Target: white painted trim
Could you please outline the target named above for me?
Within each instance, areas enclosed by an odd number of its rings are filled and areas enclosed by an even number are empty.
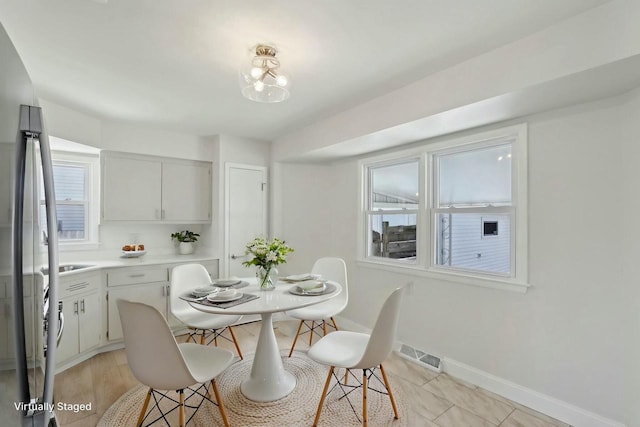
[[[265,232],[265,236],[268,235],[268,205],[267,203],[269,191],[269,186],[268,167],[230,162],[225,162],[224,189],[225,187],[224,198],[224,240],[223,257],[221,277],[225,277],[229,271],[229,262],[231,254],[229,253],[230,241],[229,219],[230,185],[229,175],[232,168],[251,170],[262,172],[264,182],[266,183],[266,188],[262,195],[263,201],[263,225]]]
[[[525,293],[528,288],[528,231],[527,214],[528,188],[527,177],[528,127],[526,123],[506,127],[435,142],[422,141],[420,145],[407,149],[390,152],[362,159],[358,162],[359,184],[358,229],[361,233],[358,238],[357,255],[358,265],[412,275],[432,278],[495,289],[508,290]],[[512,140],[512,151],[517,165],[512,176],[512,197],[514,213],[511,223],[511,262],[512,270],[509,276],[442,267],[434,265],[433,254],[435,247],[435,226],[433,213],[438,210],[435,205],[437,178],[434,169],[436,155],[459,152],[478,147],[489,147]],[[369,186],[367,172],[369,167],[398,163],[413,158],[420,158],[420,208],[417,214],[418,232],[425,237],[422,243],[418,240],[416,261],[412,263],[402,263],[397,261],[367,256],[368,246],[368,190]],[[494,208],[467,209],[463,212],[481,212],[503,211],[508,208]]]
[[[443,371],[452,376],[483,388],[508,399],[569,424],[582,427],[625,427],[625,424],[607,418],[574,405],[525,387],[462,363],[449,358],[443,358]]]
[[[405,265],[393,264],[390,262],[366,260],[356,261],[357,265],[364,268],[369,268],[382,270],[412,276],[429,278],[466,285],[478,286],[488,288],[522,293],[526,293],[531,286],[530,284],[523,283],[510,279],[479,277],[464,274],[456,272],[439,272],[431,270],[426,270],[421,266]]]
[[[579,407],[496,376],[489,373],[446,357],[441,357],[441,371],[454,377],[492,392],[512,401],[574,426],[585,427],[626,427],[625,424],[607,418]],[[342,329],[371,334],[371,330],[353,321],[337,315],[337,323]],[[396,342],[393,349],[398,349],[402,343]],[[415,362],[415,359],[407,359]]]

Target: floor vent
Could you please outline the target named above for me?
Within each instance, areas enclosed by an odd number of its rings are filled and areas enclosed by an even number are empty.
[[[419,350],[409,346],[403,343],[400,349],[400,355],[406,359],[415,362],[424,366],[439,373],[441,372],[441,360],[438,356],[431,355]]]

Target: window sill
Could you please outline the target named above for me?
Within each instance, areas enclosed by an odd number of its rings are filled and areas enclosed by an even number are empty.
[[[396,273],[429,278],[462,284],[482,287],[520,293],[526,293],[528,289],[531,285],[513,280],[501,279],[497,278],[493,279],[485,278],[464,274],[449,272],[445,273],[426,270],[420,266],[408,265],[400,265],[382,261],[362,260],[358,260],[357,265],[361,267],[383,270]]]

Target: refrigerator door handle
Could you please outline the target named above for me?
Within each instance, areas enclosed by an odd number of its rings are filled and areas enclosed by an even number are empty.
[[[62,311],[59,311],[59,327],[56,340],[56,346],[59,346],[63,333],[65,323],[64,314]]]
[[[40,138],[40,147],[42,166],[47,222],[48,246],[47,244],[49,272],[49,298],[50,302],[48,315],[50,320],[56,319],[58,312],[58,302],[59,276],[58,267],[59,263],[58,256],[58,244],[57,221],[55,198],[55,191],[53,173],[53,168],[49,144],[47,137]],[[50,322],[51,327],[52,326],[47,337],[48,348],[54,350],[49,353],[45,363],[46,365],[43,392],[43,402],[53,404],[53,390],[55,371],[55,355],[57,346],[58,334],[58,330],[52,330],[58,328],[58,322],[54,321]]]

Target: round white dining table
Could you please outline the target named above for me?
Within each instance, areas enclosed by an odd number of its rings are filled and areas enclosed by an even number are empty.
[[[293,391],[296,385],[296,378],[284,369],[273,327],[272,317],[273,313],[291,310],[323,302],[335,297],[342,291],[342,287],[337,282],[328,282],[336,287],[336,291],[322,295],[294,295],[288,291],[296,284],[279,282],[273,291],[261,291],[258,286],[256,278],[244,278],[243,281],[249,282],[250,286],[240,289],[241,292],[257,295],[259,298],[228,308],[223,308],[194,303],[190,303],[193,308],[206,313],[236,315],[260,314],[262,320],[259,338],[257,343],[250,376],[241,383],[241,390],[244,396],[254,401],[265,402],[277,400],[287,395]]]

